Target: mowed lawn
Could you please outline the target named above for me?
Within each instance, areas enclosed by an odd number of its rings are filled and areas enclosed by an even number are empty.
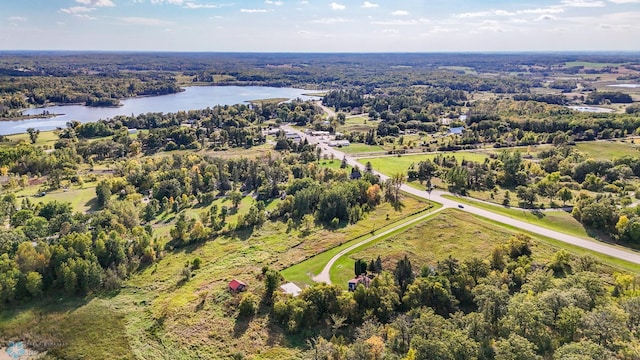
[[[348,146],[347,146],[340,148],[341,151],[348,154],[364,153],[371,152],[379,152],[384,151],[386,150],[382,147],[378,145],[370,145],[358,143],[352,143]]]
[[[489,157],[485,154],[469,152],[452,152],[448,153],[440,153],[428,154],[412,155],[394,156],[371,158],[367,158],[359,159],[358,161],[363,164],[370,162],[374,170],[390,175],[397,173],[406,173],[410,166],[425,160],[432,160],[439,155],[447,157],[453,156],[460,162],[463,160],[478,162],[482,162]]]
[[[620,158],[628,155],[631,156],[639,156],[638,146],[630,142],[622,141],[592,141],[588,142],[580,142],[575,146],[588,157],[600,160],[611,160],[614,158]]]
[[[96,195],[95,189],[96,187],[96,183],[86,183],[81,187],[72,187],[66,191],[59,189],[51,192],[47,192],[45,196],[37,196],[40,194],[37,187],[30,187],[16,192],[17,199],[21,202],[23,198],[28,197],[32,203],[44,203],[54,201],[65,203],[66,202],[70,203],[74,211],[80,212],[84,213],[92,209]]]
[[[461,261],[475,257],[483,259],[488,259],[493,249],[498,246],[506,243],[515,233],[509,230],[493,224],[475,216],[453,209],[449,209],[438,213],[435,217],[419,223],[405,231],[382,240],[366,244],[343,257],[335,264],[331,271],[331,279],[333,283],[346,288],[347,281],[354,276],[353,266],[356,260],[361,259],[368,262],[380,256],[383,262],[383,269],[393,271],[398,260],[407,255],[416,271],[426,265],[435,266],[437,262],[451,256]],[[545,244],[534,241],[532,248],[535,261],[543,263],[550,259],[555,250]]]
[[[46,146],[52,148],[55,144],[55,142],[60,138],[52,131],[41,131],[38,136],[35,145],[38,146]],[[17,143],[23,141],[28,143],[32,143],[31,142],[29,134],[25,132],[23,133],[6,136],[9,140]]]

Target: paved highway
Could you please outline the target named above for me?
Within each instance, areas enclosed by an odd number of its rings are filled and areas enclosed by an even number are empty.
[[[447,192],[438,190],[434,190],[429,194],[423,190],[419,190],[405,184],[401,186],[401,190],[407,193],[442,204],[443,208],[458,208],[459,210],[490,219],[494,221],[570,244],[634,263],[640,264],[640,253],[634,252],[605,244],[569,235],[525,222],[506,216],[468,205],[463,205],[453,200],[445,198],[442,195],[453,195]],[[284,126],[285,131],[295,132],[307,140],[312,144],[318,144],[324,153],[329,155],[333,154],[336,159],[340,160],[345,158],[348,164],[364,170],[364,166],[358,162],[352,157],[344,153],[333,147],[329,147],[327,143],[322,142],[320,138],[305,134],[304,133],[289,126]],[[374,171],[383,180],[389,179],[387,175]]]

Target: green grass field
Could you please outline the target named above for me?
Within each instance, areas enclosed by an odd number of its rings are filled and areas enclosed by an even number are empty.
[[[370,145],[358,143],[352,143],[348,146],[340,148],[341,151],[348,154],[366,153],[371,152],[381,152],[386,150],[382,147],[378,145]]]
[[[622,65],[621,63],[598,63],[590,62],[578,61],[575,61],[571,62],[566,62],[565,65],[567,67],[574,67],[581,66],[585,68],[592,69],[601,69],[605,67],[616,67]]]
[[[383,269],[393,269],[398,260],[407,254],[416,270],[425,265],[435,265],[438,260],[446,259],[449,255],[460,260],[464,260],[472,257],[487,258],[493,248],[504,243],[516,233],[523,233],[520,230],[453,209],[448,209],[438,213],[435,217],[425,220],[405,231],[364,245],[340,258],[331,269],[331,282],[345,288],[348,280],[354,277],[353,268],[356,259],[362,259],[368,262],[380,256],[383,261]],[[602,262],[611,272],[621,270],[640,274],[640,265],[631,263],[615,258],[535,234],[525,232],[534,239],[533,247],[534,261],[541,263],[547,262],[555,251],[563,248],[575,256],[590,255]]]
[[[336,245],[340,246],[326,247],[324,251],[317,251],[309,259],[283,270],[282,274],[287,281],[291,281],[301,285],[307,284],[308,285],[312,284],[311,276],[320,272],[329,259],[342,250],[368,237],[370,233],[374,228],[377,233],[401,224],[395,221],[400,219],[405,222],[422,215],[422,214],[410,216],[409,215],[429,206],[426,202],[412,197],[405,197],[402,202],[405,206],[398,211],[390,207],[389,204],[382,204],[380,209],[363,220],[354,225],[352,230],[345,234],[347,239],[352,239],[358,236],[364,235],[363,237],[347,242],[341,242]],[[434,210],[439,206],[435,204],[432,204]],[[389,214],[389,219],[386,218],[386,214]]]
[[[52,131],[42,131],[38,136],[35,145],[38,146],[46,146],[52,148],[57,140],[59,139],[57,135]],[[31,143],[29,135],[25,131],[25,133],[11,135],[7,136],[8,139],[15,143],[23,141],[29,143]]]
[[[382,240],[370,243],[349,253],[334,264],[331,274],[332,283],[346,287],[346,282],[354,276],[353,266],[356,259],[362,259],[368,262],[380,256],[383,261],[383,268],[392,270],[399,259],[407,255],[416,271],[425,265],[435,266],[436,262],[451,256],[461,260],[468,259],[473,257],[488,258],[491,252],[495,247],[505,243],[514,233],[508,230],[486,222],[482,219],[454,209],[448,209],[439,213],[433,218],[423,221],[407,230]],[[544,263],[550,258],[554,251],[542,244],[536,243],[533,249],[534,260]]]
[[[587,239],[594,239],[588,233],[582,224],[581,224],[567,212],[562,210],[554,210],[539,212],[535,214],[531,211],[518,208],[510,208],[499,205],[488,204],[484,202],[476,201],[467,198],[445,195],[443,197],[467,204],[493,212],[514,218],[526,222],[570,235]]]
[[[419,155],[413,155],[393,156],[373,158],[367,158],[359,159],[358,161],[363,164],[370,162],[374,170],[381,172],[388,175],[399,173],[406,173],[408,169],[411,165],[429,159],[431,160],[440,154],[421,154]],[[453,152],[451,153],[443,153],[444,156],[454,156],[459,161],[465,160],[479,162],[483,162],[488,156],[480,153],[466,152]]]
[[[15,192],[19,202],[25,197],[28,197],[34,203],[51,202],[49,201],[70,202],[73,210],[83,213],[89,211],[93,205],[92,201],[96,195],[95,191],[96,183],[86,183],[82,186],[76,186],[72,187],[66,191],[59,189],[51,192],[47,192],[45,196],[36,196],[41,193],[38,188],[34,186]]]
[[[345,124],[339,126],[338,129],[339,132],[351,132],[355,131],[360,132],[365,132],[372,129],[376,129],[379,123],[379,121],[374,120],[370,120],[368,116],[357,116],[353,117],[349,117],[345,119]]]
[[[575,146],[588,157],[601,160],[611,160],[614,158],[620,158],[627,155],[634,156],[640,155],[638,151],[637,145],[624,141],[593,141],[589,142],[580,142]]]

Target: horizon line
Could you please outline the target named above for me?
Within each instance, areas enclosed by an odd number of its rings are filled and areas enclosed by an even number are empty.
[[[20,50],[16,49],[0,49],[0,54],[13,53],[100,53],[127,54],[254,54],[258,55],[263,54],[280,54],[284,55],[289,54],[340,55],[352,55],[389,54],[408,55],[451,54],[493,54],[500,55],[511,54],[515,55],[520,54],[561,54],[574,55],[595,54],[599,55],[610,54],[640,54],[640,49],[636,50],[486,50],[467,50],[445,51],[337,51],[216,51],[184,50],[101,50],[97,49],[83,50],[40,49]]]

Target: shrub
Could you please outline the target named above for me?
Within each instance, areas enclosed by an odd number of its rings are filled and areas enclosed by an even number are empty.
[[[238,307],[240,317],[250,317],[256,314],[258,306],[259,300],[258,296],[250,292],[248,292],[243,295]]]

